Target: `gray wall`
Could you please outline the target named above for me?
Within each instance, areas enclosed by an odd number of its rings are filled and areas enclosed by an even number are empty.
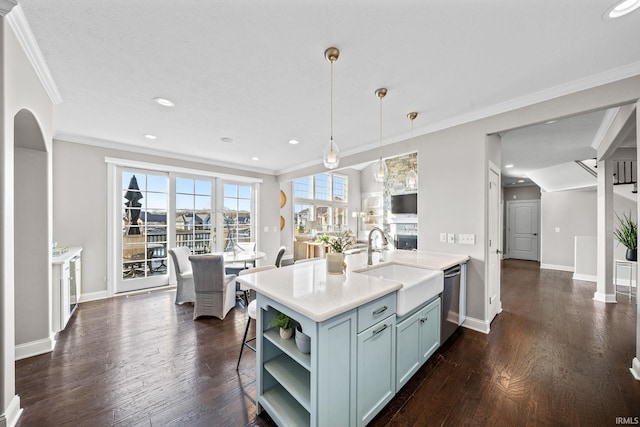
[[[256,228],[260,249],[268,254],[265,263],[274,263],[276,252],[280,245],[279,208],[279,197],[280,185],[272,176],[167,158],[104,148],[55,140],[53,152],[53,227],[54,239],[62,245],[83,247],[82,300],[91,294],[105,296],[107,271],[107,168],[105,157],[112,157],[165,165],[175,166],[222,173],[262,178],[263,182],[260,186],[260,203]]]
[[[541,189],[536,185],[527,185],[529,186],[513,187],[503,187],[503,197],[505,202],[509,201],[532,200],[537,200],[541,199]]]
[[[572,191],[548,192],[542,193],[541,210],[541,265],[561,266],[570,271],[574,268],[575,236],[597,236],[597,192],[594,190]],[[633,200],[614,194],[614,212],[619,215],[626,213],[636,217],[637,213],[636,204]],[[614,245],[614,258],[624,259],[626,249],[616,241]],[[560,232],[555,232],[555,227],[560,227]]]

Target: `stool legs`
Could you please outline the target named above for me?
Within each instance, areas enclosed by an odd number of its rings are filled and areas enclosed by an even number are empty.
[[[251,321],[251,317],[248,317],[247,323],[244,334],[242,342],[239,356],[237,364],[236,369],[238,372],[240,362],[243,352],[245,345],[255,351],[255,349],[248,344],[247,337]]]

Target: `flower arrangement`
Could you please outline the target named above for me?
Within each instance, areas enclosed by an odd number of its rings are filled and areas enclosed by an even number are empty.
[[[352,237],[348,231],[341,231],[336,235],[329,238],[329,245],[331,248],[332,252],[337,253],[342,253],[346,250],[350,248],[354,245],[354,241]]]

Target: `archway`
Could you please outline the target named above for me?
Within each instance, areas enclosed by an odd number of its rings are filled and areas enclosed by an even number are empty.
[[[50,222],[48,210],[49,192],[49,164],[47,148],[40,125],[32,112],[23,108],[14,116],[14,257],[15,339],[17,359],[53,350],[50,315],[51,306],[50,283]]]

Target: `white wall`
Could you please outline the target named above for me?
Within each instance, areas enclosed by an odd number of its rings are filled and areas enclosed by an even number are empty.
[[[0,19],[0,78],[0,93],[2,105],[0,119],[0,135],[1,140],[0,155],[0,325],[2,329],[0,335],[0,380],[2,384],[0,391],[0,424],[15,422],[20,404],[19,397],[15,395],[15,265],[16,258],[32,256],[28,253],[14,253],[15,226],[14,219],[14,167],[15,163],[14,150],[14,118],[20,110],[27,109],[37,120],[46,149],[50,152],[52,127],[52,104],[5,17]],[[44,272],[47,282],[39,286],[49,288],[51,279],[49,245],[51,238],[50,155],[46,155],[44,181],[40,183],[45,189],[46,200],[40,204],[46,207],[44,212],[40,212],[43,225],[38,231],[46,235],[34,236],[33,240],[38,245],[31,259],[33,267]],[[35,312],[32,321],[40,325],[49,322],[49,310],[42,312]],[[45,299],[48,305],[49,295],[40,293],[34,296],[40,306]],[[41,339],[49,339],[47,333]],[[40,163],[33,167],[43,167]],[[47,254],[43,258],[42,251]],[[38,333],[44,332],[38,329]]]
[[[93,298],[106,296],[107,284],[104,279],[107,275],[107,173],[106,157],[111,157],[243,176],[249,176],[263,179],[260,189],[260,210],[256,227],[260,249],[268,254],[264,263],[273,263],[280,244],[280,221],[279,196],[280,186],[273,176],[172,159],[55,140],[53,148],[53,239],[63,246],[80,246],[84,248],[83,253],[82,301]]]

